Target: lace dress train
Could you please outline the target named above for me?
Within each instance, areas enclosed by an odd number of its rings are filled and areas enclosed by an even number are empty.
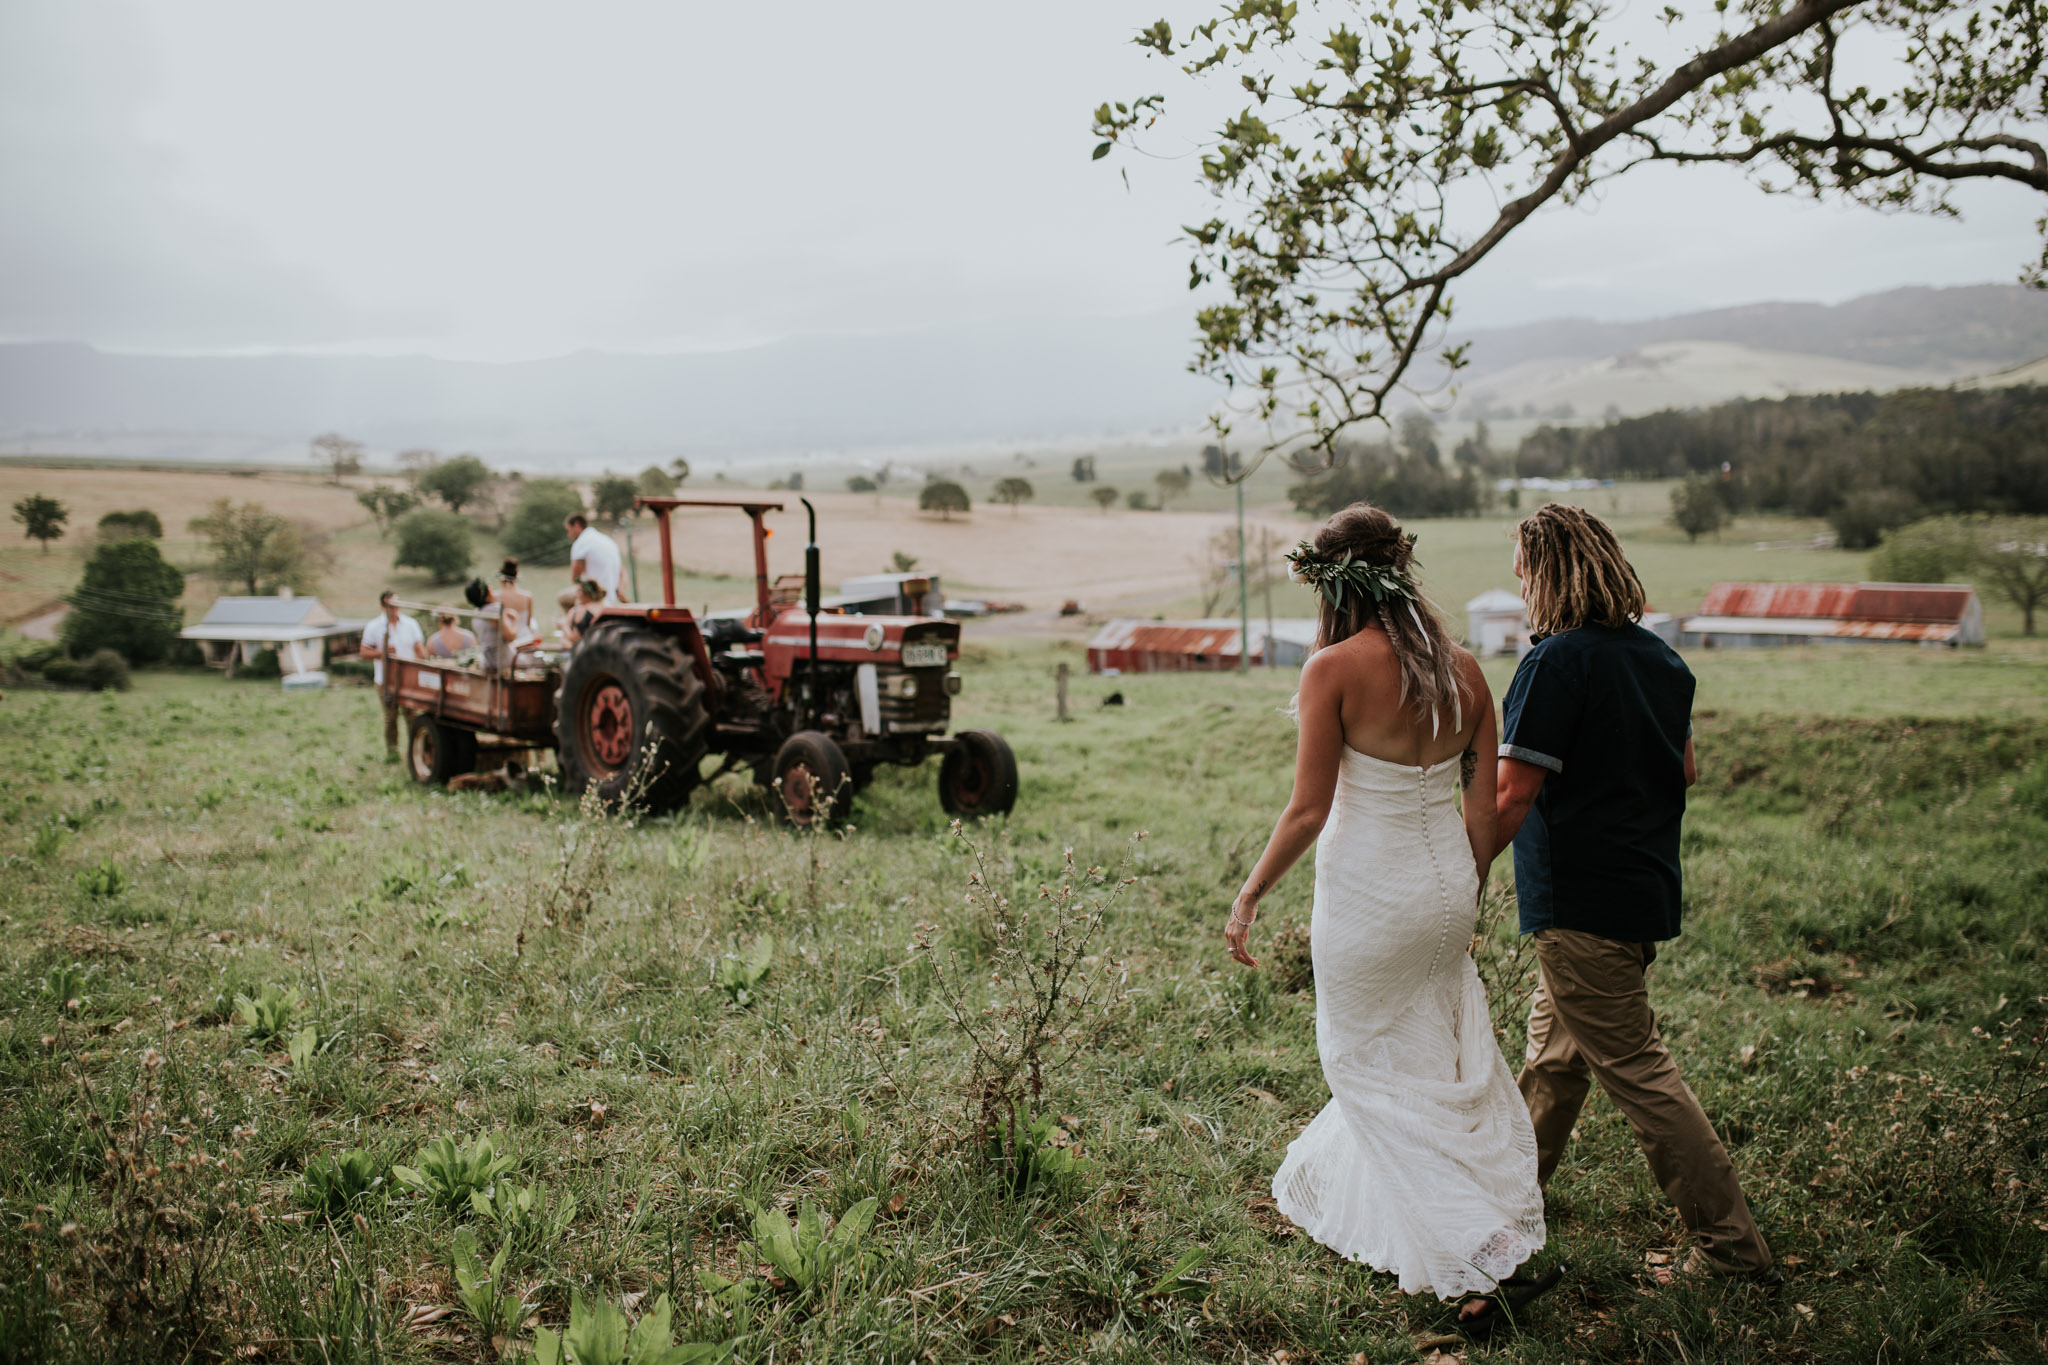
[[[1545,1243],[1534,1136],[1525,1106],[1493,1033],[1484,991],[1468,951],[1476,914],[1476,874],[1455,804],[1456,758],[1425,769],[1394,764],[1346,748],[1332,813],[1318,844],[1311,928],[1319,1055],[1333,1099],[1290,1146],[1272,1185],[1280,1210],[1311,1236],[1344,1256],[1398,1277],[1402,1291],[1450,1298],[1488,1291]]]

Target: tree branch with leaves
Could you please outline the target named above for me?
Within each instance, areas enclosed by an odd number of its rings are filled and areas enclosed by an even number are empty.
[[[1192,290],[1220,286],[1224,298],[1199,309],[1195,368],[1226,385],[1218,430],[1248,418],[1264,425],[1266,440],[1238,478],[1276,451],[1306,472],[1333,464],[1342,432],[1385,419],[1397,396],[1439,394],[1468,362],[1466,345],[1448,343],[1455,285],[1541,208],[1570,204],[1651,162],[1742,167],[1765,192],[1800,194],[1887,210],[1954,215],[1953,187],[1969,181],[2002,181],[2048,194],[2042,11],[2036,0],[1734,0],[1633,24],[1600,0],[1310,4],[1335,22],[1309,26],[1296,2],[1238,0],[1182,38],[1163,20],[1135,38],[1198,84],[1231,83],[1249,100],[1201,145],[1201,174],[1222,207],[1209,221],[1189,226]],[[1157,94],[1096,109],[1097,159],[1122,146],[1139,151],[1167,108]],[[2048,245],[2021,277],[2039,288],[2048,277]],[[1854,79],[1854,72],[1884,72],[1886,88]]]

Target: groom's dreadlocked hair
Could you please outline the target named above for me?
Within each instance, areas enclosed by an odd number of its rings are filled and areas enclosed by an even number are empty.
[[[1644,588],[1610,528],[1599,518],[1579,507],[1551,502],[1518,524],[1517,536],[1531,634],[1542,637],[1592,624],[1615,628],[1640,620],[1646,605]]]

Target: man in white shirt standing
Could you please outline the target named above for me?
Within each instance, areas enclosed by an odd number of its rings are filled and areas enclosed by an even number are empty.
[[[558,602],[565,611],[573,608],[577,601],[577,585],[587,578],[596,581],[605,591],[604,602],[608,604],[622,602],[618,591],[622,562],[618,546],[610,537],[590,526],[585,516],[579,512],[565,518],[565,527],[572,540],[571,588],[558,596]]]
[[[424,650],[424,636],[417,622],[401,613],[393,592],[387,590],[380,595],[381,615],[367,626],[363,633],[360,653],[363,658],[375,660],[374,674],[384,709],[384,734],[388,758],[395,760],[399,755],[398,737],[400,706],[395,690],[384,690],[385,659],[418,659]]]

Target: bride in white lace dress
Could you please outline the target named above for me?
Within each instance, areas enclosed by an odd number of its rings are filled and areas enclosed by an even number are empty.
[[[1453,643],[1412,579],[1413,541],[1386,512],[1359,503],[1338,514],[1290,559],[1319,595],[1319,645],[1304,668],[1297,702],[1300,737],[1293,797],[1232,910],[1226,937],[1235,958],[1254,966],[1246,941],[1261,898],[1311,845],[1317,845],[1311,930],[1319,1056],[1333,1098],[1290,1147],[1272,1185],[1281,1211],[1331,1250],[1398,1277],[1403,1292],[1471,1298],[1460,1322],[1490,1328],[1501,1282],[1545,1243],[1543,1207],[1531,1121],[1492,1030],[1485,995],[1469,953],[1480,881],[1494,853],[1494,722],[1491,696],[1475,660]]]

